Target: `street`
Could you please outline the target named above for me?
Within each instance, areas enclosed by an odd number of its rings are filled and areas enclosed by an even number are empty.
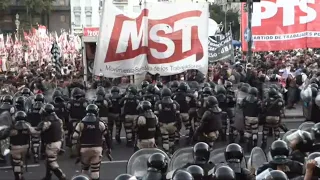
[[[106,157],[104,157],[102,163],[100,172],[101,180],[113,180],[118,175],[126,172],[126,164],[128,160],[133,153],[133,149],[125,146],[125,135],[123,131],[121,135],[123,142],[119,146],[115,141],[113,152],[112,151],[113,160],[112,162],[108,161]],[[69,158],[68,149],[65,154],[61,156],[59,156],[58,161],[60,166],[69,179],[74,175],[78,174],[80,169],[80,163],[75,166],[75,160]],[[25,175],[26,180],[38,180],[45,175],[45,169],[44,162],[40,160],[40,164],[33,164],[32,159],[30,159],[28,163],[28,172],[25,172],[24,177]],[[13,174],[10,166],[9,164],[1,166],[0,164],[0,169],[1,179],[7,180],[13,179]],[[283,119],[283,121],[289,129],[295,129],[303,122],[303,118],[297,118],[293,119],[291,118],[289,119]],[[221,148],[226,146],[228,142],[217,142],[215,145],[216,148]],[[181,141],[181,146],[185,147],[186,142],[184,136]],[[271,136],[268,141],[268,148],[272,140]],[[247,159],[250,153],[251,152],[246,152]],[[243,147],[245,150],[245,144],[241,144]],[[259,138],[261,140],[261,132]],[[56,180],[56,176],[52,179]],[[283,134],[283,132],[280,133]]]

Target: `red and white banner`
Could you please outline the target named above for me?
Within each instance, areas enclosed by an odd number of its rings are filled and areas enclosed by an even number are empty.
[[[139,13],[134,15],[127,15],[116,7],[111,1],[106,1],[104,5],[96,54],[95,53],[94,75],[101,73],[108,77],[118,77],[126,75],[131,75],[149,72],[153,74],[168,75],[177,74],[189,69],[197,69],[206,74],[208,63],[208,3],[183,3],[179,4],[157,3],[144,3]]]
[[[86,36],[97,37],[99,34],[99,27],[85,27],[83,30],[83,36],[88,37]]]
[[[253,43],[253,51],[259,51],[284,50],[303,48],[320,48],[320,0],[261,0],[261,3],[253,3],[252,27]],[[242,4],[242,32],[245,33],[247,26],[247,14],[244,10],[244,4]],[[242,35],[242,47],[244,51],[247,51],[247,45],[244,35]]]

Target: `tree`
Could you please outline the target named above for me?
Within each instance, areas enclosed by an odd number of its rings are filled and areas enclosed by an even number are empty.
[[[234,39],[239,39],[240,31],[239,17],[239,13],[234,11],[228,10],[230,11],[224,12],[220,5],[215,4],[211,4],[209,7],[210,17],[218,23],[218,25],[221,21],[223,25],[227,24],[227,27],[225,27],[227,30],[231,27]]]
[[[5,10],[10,6],[11,2],[11,0],[0,0],[0,10]]]
[[[52,8],[52,3],[57,0],[24,0],[25,4],[24,4],[26,8],[26,13],[28,17],[30,25],[32,26],[33,24],[33,19],[34,15],[48,15],[50,12]]]

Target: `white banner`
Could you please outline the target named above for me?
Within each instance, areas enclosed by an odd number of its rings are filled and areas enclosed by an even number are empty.
[[[207,73],[208,61],[208,3],[183,3],[179,4],[157,3],[144,3],[141,7],[141,11],[137,14],[126,14],[113,5],[111,0],[107,0],[104,4],[103,14],[95,57],[94,70],[95,75],[102,73],[107,77],[115,77],[138,74],[145,72],[149,72],[153,74],[157,73],[164,76],[176,74],[191,69],[197,69],[205,74]]]

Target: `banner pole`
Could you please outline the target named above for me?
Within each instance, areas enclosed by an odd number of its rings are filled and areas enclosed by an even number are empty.
[[[247,62],[251,62],[252,60],[252,18],[253,4],[253,0],[247,0],[248,14],[248,28],[250,33],[248,33],[249,38],[248,43],[247,60]]]

